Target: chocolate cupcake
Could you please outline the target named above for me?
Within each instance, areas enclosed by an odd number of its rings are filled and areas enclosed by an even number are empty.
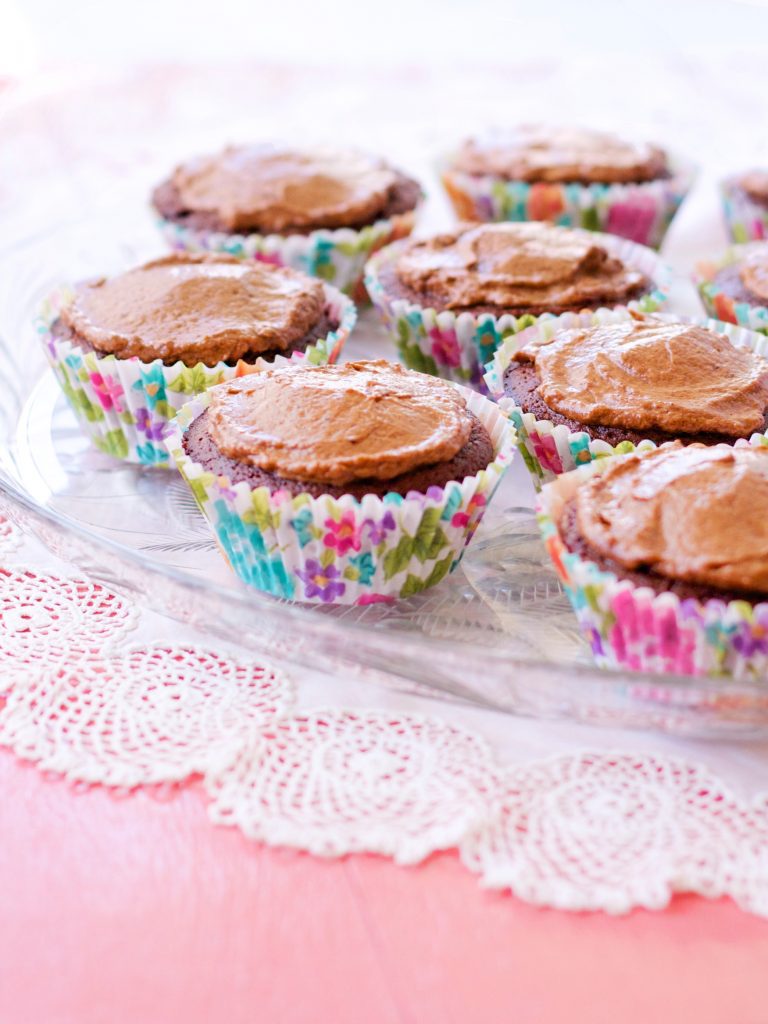
[[[351,292],[358,288],[365,261],[373,251],[390,241],[410,233],[422,194],[419,183],[380,159],[351,150],[316,149],[304,151],[264,145],[235,147],[179,165],[153,192],[152,203],[161,220],[161,226],[173,247],[193,251],[222,251],[244,259],[253,259],[294,267]]]
[[[732,247],[719,260],[702,262],[697,267],[694,279],[707,312],[721,321],[739,324],[752,330],[768,334],[768,241]]]
[[[622,239],[550,225],[532,224],[464,224],[453,230],[424,240],[407,240],[386,248],[368,263],[365,280],[370,294],[397,343],[402,360],[411,367],[478,385],[482,383],[482,369],[505,338],[535,323],[538,316],[625,305],[652,312],[664,302],[669,273],[653,252]]]
[[[768,170],[753,170],[742,174],[730,177],[721,183],[721,193],[726,224],[731,237],[737,243],[768,239]]]
[[[166,442],[235,572],[248,583],[279,597],[316,602],[361,603],[410,596],[440,580],[457,565],[514,450],[514,434],[504,414],[486,399],[458,387],[380,360],[332,367],[279,366],[213,387],[180,411]]]
[[[484,221],[518,221],[539,220],[612,233],[651,247],[659,247],[670,223],[690,187],[693,177],[693,167],[673,158],[657,145],[632,143],[612,134],[575,128],[556,128],[529,124],[510,131],[467,140],[445,162],[442,172],[443,183],[459,218]]]
[[[355,306],[335,289],[291,269],[244,263],[227,256],[178,254],[155,260],[113,277],[83,282],[66,295],[54,297],[41,317],[40,330],[48,358],[70,404],[96,446],[111,455],[148,465],[168,465],[168,454],[160,442],[175,411],[192,395],[215,383],[246,374],[267,363],[289,359],[323,363],[335,360],[355,321]]]
[[[551,556],[598,662],[650,672],[747,676],[764,675],[768,666],[768,522],[763,512],[768,495],[768,449],[762,440],[753,444],[703,446],[668,443],[656,449],[618,457],[564,475],[545,487],[540,500],[540,524]]]
[[[519,447],[537,485],[594,458],[679,439],[685,444],[731,443],[768,430],[768,362],[763,358],[764,340],[745,331],[729,333],[727,326],[710,320],[706,326],[665,318],[614,314],[560,319],[541,332],[529,332],[498,354],[488,380],[493,394],[501,400],[517,427]]]

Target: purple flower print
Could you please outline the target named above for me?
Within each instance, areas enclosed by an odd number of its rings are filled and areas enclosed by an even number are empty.
[[[391,511],[387,511],[380,523],[370,518],[364,520],[363,526],[368,532],[369,539],[373,545],[377,545],[383,542],[386,538],[387,532],[391,531],[395,529],[395,521]]]
[[[323,601],[331,602],[344,594],[347,585],[339,579],[340,574],[338,569],[333,564],[324,568],[318,560],[308,559],[304,570],[297,570],[297,574],[305,585],[305,596],[309,599],[318,598]]]
[[[163,421],[154,421],[146,408],[142,407],[137,410],[136,417],[136,427],[138,431],[142,433],[150,440],[158,441],[163,439],[167,434],[169,427],[167,423]]]
[[[751,623],[743,621],[739,625],[737,631],[733,634],[732,643],[733,647],[736,652],[746,658],[751,658],[756,655],[768,653],[768,629],[764,618]]]
[[[119,380],[110,374],[89,373],[89,379],[98,397],[102,408],[108,411],[114,409],[115,412],[120,413],[124,411],[122,400],[124,390]]]

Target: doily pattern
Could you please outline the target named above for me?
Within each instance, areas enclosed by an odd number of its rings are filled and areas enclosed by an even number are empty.
[[[290,680],[280,672],[265,669],[251,660],[243,660],[195,646],[156,646],[135,648],[103,661],[89,661],[48,673],[12,689],[0,718],[0,743],[10,746],[18,756],[38,763],[39,767],[59,773],[72,781],[130,787],[135,785],[180,781],[194,774],[220,771],[256,727],[264,726],[289,710],[294,694]]]
[[[653,756],[586,754],[558,759],[509,772],[500,791],[497,814],[463,842],[460,853],[467,867],[480,873],[485,886],[509,889],[528,902],[574,910],[600,910],[620,914],[638,905],[652,910],[666,906],[674,892],[694,891],[713,897],[729,892],[728,879],[747,817],[752,817],[751,836],[764,834],[768,822],[742,804],[713,776],[697,766],[672,759]]]
[[[122,598],[102,585],[85,579],[67,578],[30,571],[19,571],[2,568],[0,572],[0,661],[3,666],[4,684],[18,674],[36,673],[66,661],[99,654],[106,645],[122,637],[136,625],[137,611]]]
[[[416,863],[436,850],[454,846],[486,813],[486,790],[494,769],[489,749],[481,739],[434,719],[408,715],[328,710],[299,715],[278,724],[242,750],[227,770],[207,782],[212,801],[208,811],[214,822],[237,825],[247,836],[273,844],[301,848],[321,856],[336,856],[353,852],[372,852],[389,855],[401,864]]]
[[[530,903],[562,909],[624,913],[635,907],[662,909],[677,891],[730,897],[744,909],[768,918],[768,799],[741,800],[707,769],[666,756],[584,752],[508,769],[498,764],[482,738],[433,717],[366,710],[295,710],[292,679],[241,655],[181,641],[125,644],[140,616],[127,600],[98,583],[48,573],[0,569],[0,745],[78,785],[100,784],[120,788],[175,784],[201,776],[211,822],[236,827],[252,839],[329,857],[364,852],[383,854],[402,864],[415,864],[437,850],[454,848],[486,887],[509,890]]]

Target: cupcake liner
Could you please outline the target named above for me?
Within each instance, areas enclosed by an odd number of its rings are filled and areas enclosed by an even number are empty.
[[[568,426],[537,418],[534,414],[526,412],[504,393],[503,378],[515,352],[526,344],[538,338],[546,339],[561,331],[626,321],[631,313],[625,309],[567,314],[547,320],[510,339],[497,351],[486,375],[486,382],[490,393],[509,416],[516,429],[518,447],[537,490],[560,475],[592,461],[633,451],[655,448],[657,444],[649,439],[643,440],[636,446],[632,441],[624,441],[614,447],[602,439],[593,439],[584,431],[573,432]],[[764,335],[716,320],[679,317],[663,314],[658,317],[673,322],[682,320],[708,328],[726,336],[737,347],[748,348],[760,355],[768,356],[768,338]]]
[[[487,428],[494,445],[494,458],[487,468],[463,480],[429,488],[426,493],[368,495],[359,500],[350,495],[313,497],[305,492],[295,497],[284,491],[271,492],[267,487],[253,488],[207,471],[184,452],[181,440],[187,427],[207,407],[211,397],[204,393],[183,407],[171,426],[165,443],[214,533],[231,568],[246,583],[277,597],[312,603],[365,604],[409,597],[435,584],[456,567],[514,453],[514,430],[504,414],[491,402],[467,390],[467,405]]]
[[[518,317],[508,313],[499,317],[486,313],[476,315],[469,312],[437,311],[408,300],[388,297],[378,275],[383,265],[396,261],[406,242],[392,244],[371,259],[366,268],[366,286],[386,328],[396,342],[401,361],[408,367],[461,383],[469,383],[484,393],[486,389],[483,376],[484,368],[507,338],[554,316],[548,313],[537,317],[529,314]],[[653,283],[653,290],[621,308],[653,313],[664,304],[672,278],[672,271],[652,250],[621,238],[599,234],[596,239],[613,255],[646,274]]]
[[[146,363],[137,358],[119,359],[112,355],[100,356],[77,345],[54,337],[51,328],[61,309],[72,297],[71,293],[62,291],[49,297],[37,319],[37,330],[54,374],[80,424],[98,450],[122,460],[147,466],[171,467],[168,453],[163,443],[170,421],[190,397],[218,383],[274,365],[260,358],[253,363],[240,361],[233,365],[219,363],[211,367],[200,363],[190,368],[180,361],[168,367],[159,358]],[[303,361],[319,365],[335,362],[356,321],[356,309],[353,303],[334,288],[324,284],[327,308],[340,325],[337,329],[308,347],[304,353],[293,353],[290,359],[277,355],[276,363]]]
[[[720,182],[720,191],[724,215],[728,231],[732,240],[737,243],[768,239],[768,206],[757,203],[741,188],[736,179],[728,179]]]
[[[748,329],[759,333],[768,334],[768,307],[736,300],[721,290],[714,281],[717,274],[726,267],[742,261],[751,249],[750,245],[736,245],[729,248],[719,259],[700,262],[697,266],[693,278],[707,313],[718,320],[740,325]]]
[[[671,177],[640,183],[589,184],[571,183],[532,183],[521,181],[509,181],[490,175],[476,176],[452,169],[450,157],[440,167],[441,179],[458,217],[463,220],[490,221],[549,221],[561,225],[611,233],[654,248],[659,248],[670,224],[693,182],[696,171],[695,165],[674,156],[670,161]]]
[[[660,593],[620,578],[568,549],[557,526],[563,506],[581,482],[594,472],[600,472],[607,464],[596,462],[561,477],[543,489],[537,510],[537,520],[548,552],[598,665],[643,672],[703,676],[764,677],[768,671],[768,603],[754,606],[745,601],[681,599],[671,593]],[[768,443],[760,436],[745,444]]]
[[[168,244],[176,251],[226,253],[240,259],[253,259],[280,266],[288,266],[319,278],[333,285],[359,302],[367,301],[363,278],[365,263],[374,252],[391,242],[408,236],[413,229],[418,207],[413,210],[377,221],[358,230],[347,228],[317,230],[306,234],[279,235],[237,234],[194,229],[162,218],[157,223]]]

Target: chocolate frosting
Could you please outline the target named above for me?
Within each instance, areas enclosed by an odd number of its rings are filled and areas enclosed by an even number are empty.
[[[488,174],[505,179],[532,182],[606,182],[637,182],[655,179],[666,174],[666,157],[663,150],[649,144],[628,142],[608,133],[572,128],[549,128],[528,124],[508,133],[500,133],[485,139],[470,139],[464,143],[454,161],[455,169],[474,175]]]
[[[743,175],[739,182],[744,191],[753,199],[759,203],[768,204],[768,171],[762,170],[754,170]]]
[[[629,321],[558,333],[548,342],[518,356],[521,362],[532,355],[540,381],[538,393],[549,408],[583,424],[621,427],[632,430],[659,430],[673,434],[711,433],[743,436],[763,428],[768,399],[768,363],[750,351],[735,348],[724,336],[698,326],[640,317]]]
[[[296,271],[256,262],[247,264],[225,256],[177,254],[155,260],[112,278],[102,278],[77,285],[73,302],[61,310],[63,322],[98,350],[125,358],[181,360],[190,366],[199,361],[209,365],[265,350],[283,350],[305,335],[324,313],[324,292],[320,282]]]
[[[388,480],[414,469],[453,458],[469,439],[473,420],[459,391],[448,383],[384,361],[365,361],[317,368],[294,366],[275,368],[215,386],[210,392],[209,418],[212,439],[222,454],[287,478],[336,485],[363,479]]]
[[[675,441],[652,451],[611,459],[604,472],[595,475],[577,489],[575,499],[579,532],[594,550],[629,570],[641,568],[674,579],[732,590],[768,592],[768,455],[767,448],[692,445],[685,448]]]
[[[750,247],[739,269],[739,276],[742,283],[755,297],[768,303],[768,243],[758,243]]]
[[[618,259],[610,256],[590,232],[537,222],[461,225],[452,232],[407,243],[397,262],[396,271],[402,283],[415,292],[436,295],[444,307],[457,309],[488,305],[504,308],[532,308],[588,305],[596,300],[608,304],[619,301],[629,292],[635,291],[646,280],[642,272],[628,268]]]
[[[303,152],[265,146],[227,147],[223,152],[191,161],[176,168],[171,179],[184,206],[190,210],[214,213],[230,231],[258,229],[267,232],[354,225],[373,217],[384,207],[389,191],[396,182],[397,173],[379,159],[354,151],[325,149]]]

